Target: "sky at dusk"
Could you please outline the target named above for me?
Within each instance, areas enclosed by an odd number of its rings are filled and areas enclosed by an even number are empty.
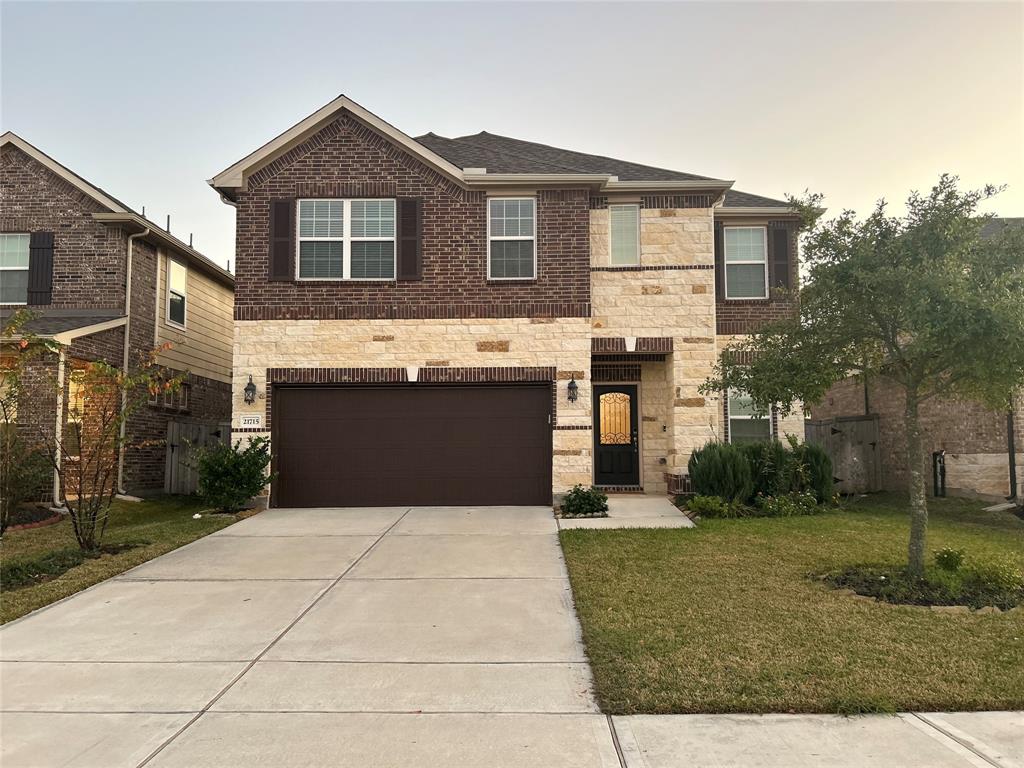
[[[1024,7],[1023,3],[494,3],[2,2],[0,8],[0,124],[159,223],[172,215],[172,231],[221,264],[234,257],[234,215],[205,181],[338,95],[345,94],[407,133],[458,136],[481,130],[736,181],[735,188],[775,197],[808,189],[822,193],[831,212],[850,207],[864,214],[881,195],[899,205],[910,189],[927,189],[943,170],[961,175],[964,186],[1009,185],[985,210],[1004,216],[1024,216]]]

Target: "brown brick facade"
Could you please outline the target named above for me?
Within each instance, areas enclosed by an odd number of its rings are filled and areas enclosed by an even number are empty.
[[[250,177],[248,189],[238,194],[235,314],[237,320],[310,319],[590,316],[588,193],[584,189],[544,190],[537,194],[537,277],[528,281],[487,281],[486,197],[483,193],[464,190],[345,114],[317,134]],[[422,280],[385,282],[347,281],[268,281],[269,201],[313,194],[353,194],[357,193],[422,198]]]
[[[716,301],[716,332],[721,335],[748,334],[754,332],[766,323],[785,319],[794,316],[797,308],[796,301],[789,293],[778,288],[770,287],[768,299],[752,300],[728,300],[724,298],[724,290],[719,286]],[[771,241],[771,230],[782,227],[789,229],[789,285],[795,288],[799,283],[798,247],[797,232],[794,222],[784,221],[773,221],[767,223],[769,234],[769,245]],[[769,286],[774,286],[777,278],[774,264],[769,250],[768,267]],[[717,282],[722,283],[721,260],[718,259],[719,270],[716,276]]]

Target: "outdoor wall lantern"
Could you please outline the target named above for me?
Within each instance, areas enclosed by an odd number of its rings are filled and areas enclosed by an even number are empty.
[[[257,390],[256,386],[253,382],[252,376],[250,373],[248,382],[243,391],[244,393],[244,400],[246,404],[253,404],[256,400]]]
[[[568,401],[572,403],[576,402],[578,397],[578,385],[573,376],[568,384]]]

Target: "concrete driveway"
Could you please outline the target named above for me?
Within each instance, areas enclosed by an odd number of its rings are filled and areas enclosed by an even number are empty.
[[[620,766],[607,718],[597,711],[550,508],[438,508],[271,510],[166,555],[1,629],[3,768],[54,766],[360,766]]]
[[[907,715],[850,719],[825,715],[690,715],[607,717],[597,712],[551,511],[546,508],[439,508],[274,510],[246,520],[0,629],[0,764],[3,768],[236,767],[563,768],[819,768],[906,768],[1021,768],[1024,764],[1024,712]]]

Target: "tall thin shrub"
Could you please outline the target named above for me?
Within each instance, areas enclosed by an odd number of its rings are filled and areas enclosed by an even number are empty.
[[[792,490],[793,474],[793,456],[781,442],[776,440],[741,444],[741,448],[750,465],[753,483],[753,495],[772,496],[782,495]]]
[[[828,455],[820,446],[808,443],[798,443],[795,439],[791,439],[793,462],[793,476],[792,491],[809,491],[815,495],[819,503],[823,503],[831,498],[834,491],[833,468],[832,461]]]
[[[744,503],[752,496],[754,484],[752,479],[750,465],[743,451],[736,445],[712,441],[694,451],[688,463],[688,470],[694,490],[698,495],[717,496],[726,500]]]

